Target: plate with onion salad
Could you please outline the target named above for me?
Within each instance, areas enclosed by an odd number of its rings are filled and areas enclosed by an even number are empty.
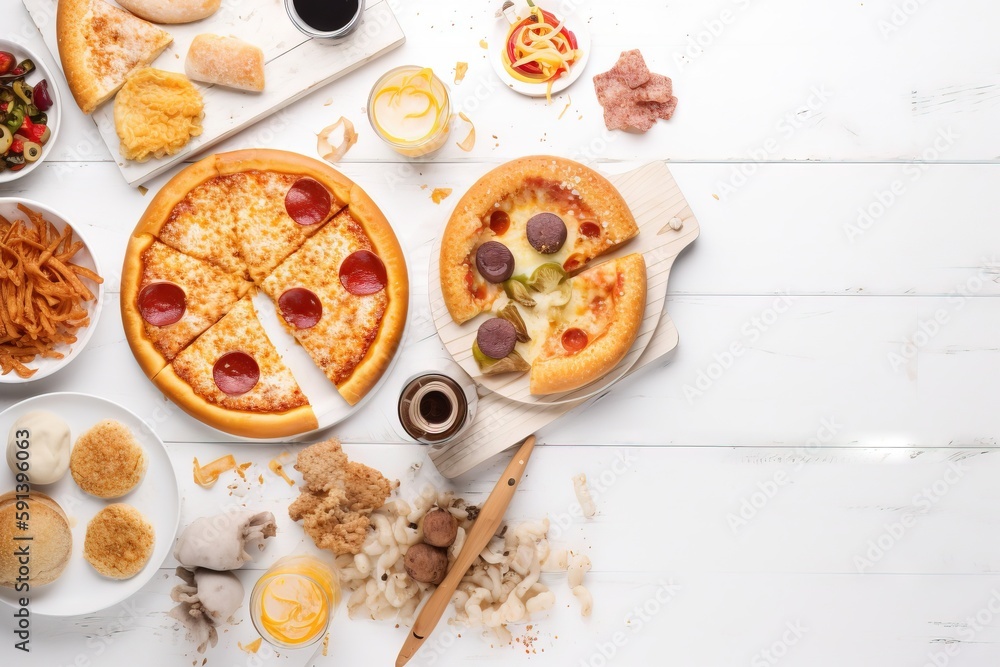
[[[501,11],[489,44],[491,64],[502,81],[514,91],[527,96],[551,98],[554,93],[562,92],[582,74],[590,54],[590,37],[583,20],[572,15],[560,16],[534,4],[533,0],[521,1]]]

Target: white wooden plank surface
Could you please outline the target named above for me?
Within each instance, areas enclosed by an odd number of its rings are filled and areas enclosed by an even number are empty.
[[[530,151],[558,150],[566,155],[617,160],[736,161],[818,160],[871,161],[919,159],[980,162],[1000,157],[1000,140],[993,131],[1000,119],[1000,82],[992,36],[998,9],[990,0],[966,0],[962,4],[893,0],[846,3],[787,0],[720,0],[716,3],[559,0],[586,16],[595,47],[586,74],[550,107],[542,100],[526,100],[498,86],[480,44],[499,2],[424,3],[411,0],[388,0],[409,40],[402,48],[294,104],[283,114],[221,144],[218,150],[259,145],[278,125],[285,149],[313,153],[316,133],[344,114],[355,122],[362,138],[347,157],[351,161],[396,159],[391,150],[380,144],[362,114],[374,78],[392,66],[417,63],[434,67],[448,81],[457,60],[471,65],[464,83],[452,87],[454,99],[481,128],[477,149],[467,155],[451,143],[433,160],[498,161]],[[680,102],[675,120],[658,125],[644,136],[605,132],[589,76],[609,68],[622,49],[641,47],[652,69],[672,77]],[[63,141],[50,158],[111,160],[88,118],[69,107]],[[43,46],[24,9],[12,2],[10,38]],[[951,128],[952,141],[933,147],[936,137]],[[560,121],[558,115],[571,97],[571,108]],[[720,31],[723,11],[733,18]]]
[[[589,161],[612,173],[665,158],[701,224],[702,235],[673,268],[667,308],[682,335],[674,361],[628,380],[594,406],[546,429],[511,518],[547,514],[567,526],[559,539],[586,547],[594,562],[595,616],[581,621],[557,577],[558,608],[531,631],[537,652],[526,656],[522,646],[489,648],[472,635],[438,635],[415,664],[452,665],[471,659],[500,664],[606,665],[658,664],[697,665],[990,665],[998,657],[997,465],[1000,302],[998,284],[1000,111],[994,37],[1000,6],[992,3],[729,1],[714,3],[572,2],[589,15],[594,51],[587,75],[551,107],[495,89],[479,41],[493,6],[486,3],[430,3],[390,0],[409,41],[374,67],[364,67],[222,144],[225,149],[269,145],[315,155],[315,132],[345,114],[362,134],[342,168],[378,201],[398,231],[413,273],[413,310],[404,355],[382,393],[355,418],[336,428],[352,456],[400,477],[410,493],[432,472],[424,447],[400,444],[392,386],[419,369],[422,358],[443,353],[435,337],[423,280],[432,242],[458,195],[493,164],[523,154],[549,151]],[[261,464],[285,446],[212,445],[215,435],[167,407],[130,360],[114,304],[110,304],[88,350],[63,373],[30,389],[0,389],[0,407],[37,390],[76,389],[118,399],[155,424],[166,440],[183,486],[185,518],[206,514],[231,500],[222,487],[206,493],[189,482],[190,459],[230,451]],[[75,664],[167,666],[200,662],[166,619],[169,564],[130,606],[69,622],[34,619],[35,651],[25,659],[0,641],[0,662],[34,667]],[[415,61],[448,73],[458,59],[471,63],[468,76],[452,95],[476,122],[480,141],[470,155],[449,144],[430,164],[402,162],[377,142],[363,118],[364,99],[381,68]],[[123,183],[88,119],[68,108],[60,140],[44,168],[0,193],[28,195],[75,214],[97,241],[105,267],[119,264],[127,234],[149,200]],[[676,117],[643,136],[605,134],[587,79],[632,47],[641,47],[653,69],[672,76],[681,102]],[[390,664],[406,630],[339,617],[334,623],[331,656],[315,664]],[[295,547],[302,537],[282,513],[291,495],[272,477],[246,497],[281,514],[281,534],[257,568]],[[234,647],[254,637],[246,620],[225,635],[207,664],[305,664],[302,655],[256,661]],[[585,524],[566,518],[574,501],[568,477],[582,470],[601,483],[598,517]],[[472,499],[489,490],[505,456],[451,482]],[[37,48],[42,44],[19,2],[12,0],[5,31]],[[436,207],[422,186],[455,188],[451,199]],[[704,373],[710,382],[701,395],[684,394]],[[939,309],[948,320],[928,335]],[[109,299],[117,299],[117,278],[110,275]],[[641,624],[636,607],[656,608]],[[898,163],[915,158],[935,163],[926,167]],[[706,44],[688,54],[689,38]]]

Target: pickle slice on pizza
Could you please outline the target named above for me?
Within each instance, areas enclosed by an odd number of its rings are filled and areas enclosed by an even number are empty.
[[[133,351],[145,373],[151,377],[158,372],[199,335],[224,316],[254,286],[239,275],[227,272],[210,263],[184,254],[147,235],[137,241],[136,252],[130,255],[129,262],[137,266],[128,266],[126,273],[139,276],[136,281],[122,281],[123,321],[126,330],[132,330],[128,340],[137,346]]]
[[[520,288],[508,282],[514,275],[529,276],[542,264],[555,264],[568,273],[579,271],[596,257],[623,244],[639,232],[636,222],[623,198],[607,179],[584,165],[562,158],[550,156],[531,156],[507,163],[482,176],[459,201],[443,232],[440,256],[440,280],[445,303],[454,322],[462,323],[491,308],[500,295]]]
[[[528,371],[531,394],[547,395],[574,390],[602,377],[613,369],[631,348],[643,319],[647,294],[645,262],[641,254],[634,253],[601,263],[569,278],[556,264],[545,265],[526,281],[529,285],[523,295],[498,297],[496,314],[480,323],[473,347],[473,355],[481,371],[487,375]]]
[[[153,377],[153,382],[177,404],[192,416],[233,434],[258,438],[265,438],[312,430],[319,427],[313,411],[290,370],[283,361],[259,321],[250,296],[245,296],[223,317],[174,358],[172,362]]]
[[[353,405],[366,395],[386,370],[396,351],[405,318],[407,293],[406,269],[395,239],[381,215],[372,208],[366,212],[355,206],[340,213],[276,269],[262,284],[262,288],[275,302],[280,319],[330,380],[349,404]]]

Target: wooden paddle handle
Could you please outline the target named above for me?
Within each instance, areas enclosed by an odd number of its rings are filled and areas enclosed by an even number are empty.
[[[412,634],[419,638],[426,638],[433,630],[444,613],[457,587],[469,568],[497,531],[522,477],[527,463],[535,444],[535,436],[531,435],[526,439],[504,471],[491,494],[481,508],[479,515],[466,538],[463,547],[442,583],[436,589],[423,608],[412,629]]]

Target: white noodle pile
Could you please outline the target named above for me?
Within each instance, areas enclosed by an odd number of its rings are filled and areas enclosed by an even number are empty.
[[[538,579],[542,572],[568,571],[569,586],[581,605],[582,615],[589,615],[593,605],[592,596],[582,583],[584,573],[591,568],[589,557],[569,554],[565,549],[551,550],[547,538],[549,520],[527,521],[509,529],[504,526],[482,552],[461,582],[452,599],[456,623],[480,630],[506,644],[512,639],[506,624],[526,622],[535,614],[552,609],[556,596]],[[423,539],[420,521],[427,512],[436,507],[449,511],[460,522],[456,540],[448,550],[449,568],[461,549],[477,512],[450,492],[440,492],[427,485],[412,505],[400,499],[391,500],[370,515],[374,530],[370,532],[360,554],[339,556],[337,562],[342,585],[351,592],[347,604],[350,618],[368,617],[379,620],[395,619],[409,625],[415,620],[419,606],[434,589],[433,585],[415,582],[406,574],[403,563],[406,550]]]

